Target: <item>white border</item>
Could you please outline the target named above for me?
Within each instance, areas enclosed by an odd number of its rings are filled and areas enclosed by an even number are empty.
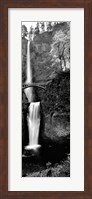
[[[8,11],[8,61],[8,70],[9,68],[8,77],[9,81],[8,84],[9,96],[8,103],[9,101],[8,108],[8,153],[8,190],[11,191],[84,191],[84,9],[39,9],[33,9],[9,8]],[[44,178],[46,177],[40,178],[21,178],[21,21],[71,21],[71,177],[65,178],[64,177],[60,178]]]

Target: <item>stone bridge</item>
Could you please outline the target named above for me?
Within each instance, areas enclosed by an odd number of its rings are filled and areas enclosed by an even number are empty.
[[[46,90],[46,84],[40,84],[36,83],[33,83],[29,84],[23,84],[22,86],[22,90],[23,90],[29,87],[38,87],[42,89]]]

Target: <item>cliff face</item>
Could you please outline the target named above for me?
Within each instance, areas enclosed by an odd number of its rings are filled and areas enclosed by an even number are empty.
[[[51,60],[52,58],[50,54],[51,45],[52,37],[52,32],[45,32],[41,34],[40,34],[34,38],[34,42],[33,40],[35,47],[35,52],[34,57],[32,53],[32,57],[33,56],[31,61],[33,69],[34,69],[34,76],[35,82],[46,81],[50,78],[51,73],[52,75],[51,63],[52,65],[52,60]]]
[[[50,52],[51,50],[51,45],[53,41],[53,38],[56,33],[57,32],[61,30],[64,31],[66,31],[67,25],[66,27],[66,23],[61,23],[63,24],[58,24],[54,27],[53,31],[47,32],[45,32],[34,37],[33,43],[35,47],[35,51],[34,56],[32,52],[32,58],[31,60],[32,64],[33,69],[34,67],[35,74],[34,72],[34,77],[36,82],[43,81],[49,81],[47,80],[52,79],[54,78],[56,73],[60,68],[60,63],[58,59],[58,62],[55,64],[52,56]]]
[[[42,109],[44,117],[45,124],[45,128],[43,132],[42,133],[42,143],[40,144],[43,144],[43,140],[45,140],[45,144],[48,143],[62,143],[68,140],[69,140],[70,128],[70,72],[68,71],[66,72],[62,72],[56,75],[56,76],[51,82],[47,84],[46,89],[45,91],[41,89],[38,89],[37,92],[39,97],[39,101],[41,102]]]

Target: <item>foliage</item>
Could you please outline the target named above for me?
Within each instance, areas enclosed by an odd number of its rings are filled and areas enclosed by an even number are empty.
[[[48,115],[48,114],[52,113],[57,112],[69,113],[70,109],[70,72],[68,71],[64,72],[61,72],[57,73],[57,74],[50,83],[47,84],[46,89],[45,91],[40,89],[40,91],[38,88],[38,92],[39,100],[41,101],[43,109],[44,114]]]
[[[40,165],[35,164],[34,167],[31,162],[30,165],[30,170],[28,166],[29,164],[29,162],[26,162],[26,164],[23,160],[23,176],[32,177],[70,177],[70,158],[68,161],[68,157],[65,161],[61,161],[58,163],[54,163],[53,165],[50,161],[50,166],[48,169],[47,164],[48,164],[47,162],[46,166]],[[35,168],[37,169],[34,169]]]
[[[47,31],[51,31],[52,29],[52,22],[47,22]]]
[[[45,23],[43,22],[39,23],[41,24],[41,29],[43,33],[45,30]]]
[[[57,22],[54,22],[53,25],[53,27],[56,26]]]
[[[62,70],[62,63],[64,63],[64,67],[66,68],[66,61],[68,61],[69,63],[70,59],[70,30],[68,25],[67,24],[67,29],[64,31],[61,30],[57,31],[56,32],[54,36],[53,37],[53,41],[51,46],[51,50],[50,52],[53,58],[53,59],[55,62],[56,63],[58,59],[60,62],[60,66]]]
[[[36,35],[39,34],[40,30],[39,29],[39,22],[37,22],[34,32]]]
[[[33,27],[31,25],[29,33],[31,36],[33,33]]]
[[[27,28],[25,25],[22,25],[22,37],[26,37],[28,33]]]

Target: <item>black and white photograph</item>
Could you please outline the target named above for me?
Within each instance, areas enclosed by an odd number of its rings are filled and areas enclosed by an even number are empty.
[[[71,158],[70,149],[70,27],[71,21],[33,21],[21,21],[21,40],[22,46],[21,50],[22,68],[22,75],[21,73],[22,81],[22,130],[21,134],[22,146],[22,177],[70,177],[70,156]]]

